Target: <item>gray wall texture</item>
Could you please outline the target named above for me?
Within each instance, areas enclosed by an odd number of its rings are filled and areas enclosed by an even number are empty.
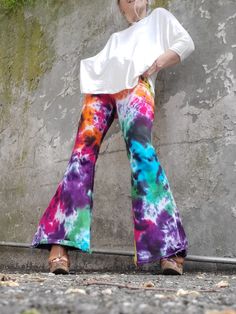
[[[40,218],[54,193],[65,171],[75,139],[82,106],[82,96],[79,89],[79,60],[94,55],[102,49],[112,32],[126,27],[125,21],[118,19],[112,0],[49,0],[39,1],[32,7],[19,8],[15,13],[0,11],[0,174],[0,241],[22,242],[30,243]],[[153,142],[162,165],[165,170],[183,221],[189,242],[189,254],[197,255],[236,256],[236,104],[236,64],[235,60],[236,42],[235,34],[236,22],[236,0],[172,0],[168,1],[153,1],[153,6],[166,6],[179,20],[192,36],[196,46],[195,52],[183,63],[159,73],[156,83],[156,103]],[[130,181],[130,169],[122,136],[117,121],[111,126],[102,144],[96,167],[92,235],[92,247],[100,248],[133,249],[133,229],[131,212]]]

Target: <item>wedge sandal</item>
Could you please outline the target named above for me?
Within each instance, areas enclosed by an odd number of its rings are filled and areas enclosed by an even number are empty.
[[[169,256],[171,257],[163,258],[160,261],[160,265],[162,273],[162,274],[167,275],[182,275],[183,273],[184,257],[180,256]]]
[[[69,270],[70,264],[69,256],[66,249],[62,246],[58,245],[52,245],[52,246],[48,260],[49,270],[51,273],[58,274],[69,274]]]

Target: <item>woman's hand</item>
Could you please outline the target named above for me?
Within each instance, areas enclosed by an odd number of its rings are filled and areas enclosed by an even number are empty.
[[[175,52],[169,49],[168,50],[157,58],[148,70],[145,71],[142,75],[145,77],[151,76],[154,72],[158,72],[163,69],[174,65],[181,62],[180,57],[176,52]]]

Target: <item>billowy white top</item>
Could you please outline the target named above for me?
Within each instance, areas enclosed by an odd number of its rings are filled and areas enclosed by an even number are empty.
[[[163,8],[155,8],[149,15],[134,23],[127,28],[121,31],[113,33],[108,40],[104,48],[96,55],[92,57],[80,60],[80,85],[81,93],[105,94],[106,93],[111,94],[116,93],[124,89],[133,88],[138,82],[139,78],[153,63],[156,59],[168,49],[175,51],[180,57],[181,61],[188,57],[195,49],[194,43],[189,34],[172,13]],[[157,74],[156,71],[153,75],[148,77],[150,83],[154,91],[155,82]]]

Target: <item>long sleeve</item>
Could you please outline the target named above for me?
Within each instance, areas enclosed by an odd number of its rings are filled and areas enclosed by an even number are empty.
[[[195,46],[193,41],[191,37],[184,27],[180,23],[172,13],[167,10],[163,8],[158,8],[160,23],[160,32],[162,36],[162,40],[163,44],[165,50],[169,49],[174,51],[180,56],[181,62],[185,59],[195,50]]]

